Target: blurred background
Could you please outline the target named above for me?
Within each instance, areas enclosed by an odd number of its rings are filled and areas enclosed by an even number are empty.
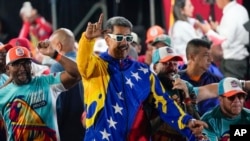
[[[98,18],[100,13],[103,12],[105,16],[105,20],[110,17],[118,15],[123,16],[127,18],[132,22],[134,26],[134,30],[139,36],[143,41],[145,38],[146,31],[150,26],[155,24],[159,25],[163,27],[168,31],[168,29],[171,25],[173,21],[172,12],[172,7],[174,3],[174,0],[27,0],[31,2],[33,7],[36,8],[39,14],[45,17],[45,19],[53,24],[53,30],[61,27],[65,27],[70,29],[75,33],[76,39],[80,38],[82,32],[86,27],[86,23],[89,21],[95,22]],[[25,0],[0,0],[0,17],[4,22],[5,30],[13,37],[17,36],[20,31],[22,25],[22,21],[19,14],[22,5]],[[194,6],[194,15],[199,14],[205,19],[211,18],[219,21],[221,17],[221,10],[217,8],[214,4],[214,0],[191,0]],[[250,9],[250,0],[236,0],[240,3],[246,7],[249,12]]]

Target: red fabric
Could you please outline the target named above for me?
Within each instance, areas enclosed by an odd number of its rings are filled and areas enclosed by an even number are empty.
[[[168,31],[171,25],[170,20],[172,10],[171,1],[172,0],[162,0],[163,6],[163,8],[165,15],[166,18],[164,19],[166,24],[166,28],[167,30],[165,31]]]
[[[44,70],[42,74],[48,75],[49,73],[50,75],[50,69],[45,69],[47,70]]]
[[[132,127],[128,136],[128,140],[131,141],[149,141],[150,139],[150,124],[148,118],[145,116],[147,116],[144,110],[143,111],[143,107],[141,106],[135,119],[135,121]]]
[[[0,47],[0,51],[5,50],[6,52],[13,47],[11,44],[5,44],[1,46]]]
[[[31,48],[31,44],[29,40],[25,38],[14,38],[10,40],[9,43],[10,45],[15,46],[21,46],[27,48],[29,50],[31,50],[32,46]]]
[[[18,37],[21,38],[27,38],[29,34],[29,29],[30,25],[29,22],[24,22],[22,26],[21,30]]]
[[[137,61],[143,63],[145,63],[145,55],[140,55],[139,54],[138,59]]]
[[[191,0],[192,3],[194,7],[194,11],[193,15],[199,14],[206,20],[210,19],[209,18],[210,10],[210,5],[205,2],[205,0]],[[170,26],[170,16],[172,11],[171,0],[162,0],[163,7],[164,11],[165,19],[164,18],[166,25],[166,29],[168,30]],[[217,5],[215,3],[214,5],[214,9],[215,17],[216,21],[220,22],[222,15],[222,9],[219,9]],[[237,0],[238,3],[242,4],[243,2],[243,0]]]
[[[210,12],[211,9],[209,4],[204,1],[206,0],[191,0],[192,3],[194,7],[194,11],[193,15],[196,16],[194,15],[199,14],[206,20],[210,19],[209,18]],[[219,22],[222,16],[222,10],[218,8],[218,7],[215,3],[214,5],[214,10],[215,16],[215,20]]]
[[[23,25],[19,35],[19,37],[25,38],[29,38],[29,34],[31,34],[35,35],[38,39],[39,41],[47,39],[51,34],[53,30],[51,25],[42,17],[38,17],[35,21],[35,25],[31,25],[31,24],[27,22],[23,23]]]
[[[36,19],[36,23],[40,26],[40,28],[46,31],[46,34],[40,36],[39,40],[43,40],[49,38],[49,37],[52,32],[52,27],[48,22],[47,23],[43,17],[40,17]]]
[[[250,99],[247,99],[244,104],[244,107],[250,109]]]

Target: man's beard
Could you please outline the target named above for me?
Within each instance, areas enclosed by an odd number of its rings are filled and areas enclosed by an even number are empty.
[[[165,89],[172,89],[173,87],[172,79],[169,78],[169,76],[163,73],[161,73],[157,74],[157,75],[163,85]]]
[[[30,72],[27,72],[27,76],[26,80],[20,80],[16,77],[15,79],[14,77],[14,83],[17,85],[24,85],[30,83],[30,82],[32,78],[32,76]]]

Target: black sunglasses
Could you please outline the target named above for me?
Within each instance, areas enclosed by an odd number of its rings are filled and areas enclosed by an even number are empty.
[[[240,100],[246,99],[246,94],[242,94],[244,93],[240,94],[237,94],[233,96],[227,97],[228,100],[233,101],[234,101],[236,97]]]

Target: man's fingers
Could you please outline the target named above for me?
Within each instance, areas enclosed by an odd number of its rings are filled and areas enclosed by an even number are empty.
[[[47,48],[49,45],[49,41],[47,40],[45,40],[38,43],[38,49],[45,48]]]
[[[203,127],[208,128],[208,124],[204,122],[203,123]]]
[[[99,27],[98,28],[100,29],[102,25],[103,21],[103,16],[104,18],[103,13],[101,13],[98,21],[98,25]]]

